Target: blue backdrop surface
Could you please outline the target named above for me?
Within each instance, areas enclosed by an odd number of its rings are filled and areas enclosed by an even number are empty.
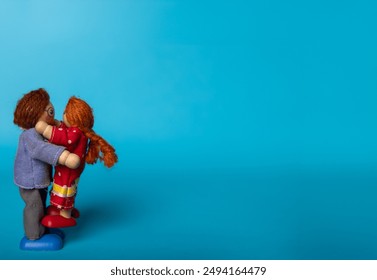
[[[104,1],[0,1],[0,145],[2,157],[0,180],[2,199],[0,242],[0,259],[377,259],[377,135],[376,131],[377,77],[377,4],[373,1],[276,1],[206,1],[150,0]],[[95,109],[95,131],[114,145],[120,161],[112,170],[101,165],[87,166],[80,182],[76,206],[83,212],[76,227],[65,230],[67,236],[64,249],[56,252],[24,252],[17,248],[23,234],[22,221],[23,203],[13,182],[13,163],[20,131],[12,122],[16,102],[25,93],[40,86],[48,90],[59,118],[69,97],[75,95],[84,99]]]

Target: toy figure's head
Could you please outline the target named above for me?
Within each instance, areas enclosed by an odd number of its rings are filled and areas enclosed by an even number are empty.
[[[89,130],[93,128],[94,122],[93,110],[86,102],[81,99],[75,97],[71,97],[67,103],[63,117],[63,121],[68,127],[72,126],[74,127],[78,127],[81,129],[87,129]]]
[[[96,163],[98,159],[103,162],[105,166],[112,167],[118,160],[115,150],[111,145],[100,136],[93,131],[94,119],[93,111],[91,107],[84,101],[80,99],[75,97],[71,97],[67,103],[63,117],[63,121],[67,127],[78,127],[85,135],[89,140],[89,147],[85,159],[87,163],[92,164]]]
[[[24,129],[29,129],[34,127],[39,120],[43,120],[49,124],[54,124],[54,119],[55,113],[54,108],[50,102],[50,98],[48,92],[41,88],[36,90],[31,91],[23,96],[18,102],[16,108],[14,112],[14,123],[18,126]]]

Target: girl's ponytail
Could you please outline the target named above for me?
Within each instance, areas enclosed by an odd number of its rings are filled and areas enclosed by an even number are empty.
[[[116,163],[118,159],[115,153],[115,149],[106,141],[102,137],[98,135],[92,130],[83,129],[81,128],[85,135],[90,141],[86,157],[86,161],[88,164],[92,164],[96,163],[98,159],[103,162],[105,166],[110,168]]]

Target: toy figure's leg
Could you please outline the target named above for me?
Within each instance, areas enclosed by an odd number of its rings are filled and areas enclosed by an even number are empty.
[[[40,190],[36,189],[24,189],[20,188],[20,194],[25,203],[25,207],[23,213],[24,230],[27,238],[32,240],[39,239],[44,233],[46,229],[42,226],[40,222],[44,214],[43,202],[40,194]]]
[[[20,243],[20,249],[23,250],[47,251],[58,250],[62,248],[63,246],[63,241],[61,237],[56,234],[45,234],[40,238],[36,240],[31,240],[26,237],[23,238]]]
[[[43,209],[46,210],[46,204],[48,192],[48,188],[43,188],[45,189],[39,189],[39,191],[41,199],[43,205]]]
[[[47,207],[47,215],[60,215],[60,211],[56,206],[52,205],[51,205]],[[80,217],[80,213],[78,209],[77,208],[73,208],[71,214],[72,217],[74,218],[78,218]]]
[[[62,239],[64,235],[50,234],[44,234],[46,229],[40,222],[44,214],[45,208],[45,203],[47,194],[47,190],[43,189],[24,189],[20,188],[20,192],[21,196],[25,203],[24,214],[23,212],[24,222],[24,227],[26,236],[21,239],[20,245],[20,249],[25,250],[60,250],[63,246],[63,241]]]
[[[76,220],[73,218],[66,218],[60,215],[48,215],[44,217],[43,218],[41,222],[43,225],[49,228],[56,228],[71,227],[76,225]]]
[[[50,209],[50,214],[44,217],[41,222],[43,225],[49,228],[54,228],[71,227],[76,225],[76,220],[72,216],[72,211],[74,203],[74,197],[60,197],[51,192],[50,201],[52,205],[60,205],[54,208],[52,206]],[[59,214],[57,215],[51,215],[53,214]]]

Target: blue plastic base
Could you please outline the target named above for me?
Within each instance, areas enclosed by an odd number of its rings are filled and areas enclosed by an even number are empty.
[[[22,238],[20,244],[20,249],[23,250],[44,251],[52,251],[59,250],[64,247],[63,246],[63,241],[61,237],[56,234],[44,234],[40,239],[36,240],[30,240],[25,237]]]

